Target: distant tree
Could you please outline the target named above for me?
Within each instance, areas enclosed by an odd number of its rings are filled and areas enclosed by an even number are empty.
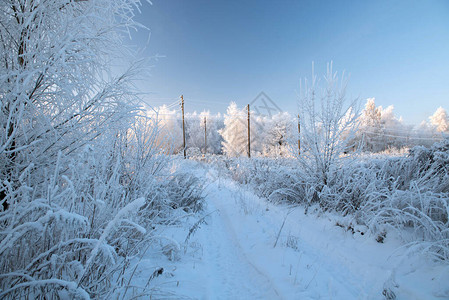
[[[0,103],[0,202],[6,203],[5,192],[7,188],[13,193],[19,187],[21,174],[25,169],[37,178],[44,175],[46,168],[56,162],[59,153],[66,154],[75,152],[98,138],[107,129],[130,121],[136,112],[135,105],[130,104],[135,98],[135,92],[131,91],[130,79],[136,74],[140,64],[135,64],[121,75],[114,76],[110,68],[112,62],[128,51],[122,45],[121,33],[137,26],[132,19],[138,1],[130,0],[99,0],[89,1],[55,0],[41,1],[9,0],[0,3]]]
[[[293,123],[294,121],[291,115],[287,112],[281,112],[274,115],[270,118],[263,119],[266,136],[264,147],[264,153],[269,156],[286,155],[290,152],[290,144],[294,135],[297,141],[296,134],[293,133]]]
[[[204,111],[199,114],[197,112],[191,113],[186,113],[187,141],[187,148],[195,148],[202,153],[204,153],[205,141],[205,133],[207,138],[207,146],[206,153],[213,154],[217,154],[221,153],[221,149],[222,147],[221,143],[223,140],[221,136],[218,131],[223,128],[223,124],[222,118],[220,114],[215,115],[211,115],[209,111]],[[206,125],[204,124],[206,119]]]
[[[402,148],[406,144],[407,140],[410,136],[410,131],[406,129],[403,123],[401,118],[397,118],[394,113],[394,107],[395,106],[391,105],[384,109],[380,106],[379,108],[381,111],[381,125],[383,129],[383,148],[382,150],[390,148]]]
[[[365,151],[376,152],[383,151],[389,148],[401,148],[410,144],[411,128],[410,128],[403,124],[402,119],[396,117],[394,113],[394,106],[391,105],[384,109],[380,106],[376,107],[374,98],[368,98],[359,120],[360,126],[357,135],[358,140],[364,140],[363,148]]]
[[[446,110],[441,107],[439,107],[432,116],[429,117],[430,125],[438,132],[448,132],[449,130],[449,119]]]
[[[187,147],[190,148],[194,147],[200,150],[204,150],[204,124],[202,124],[202,121],[196,111],[193,113],[187,113],[185,116],[186,127],[187,141]]]
[[[222,144],[223,138],[218,131],[224,127],[223,120],[220,114],[212,115],[208,112],[203,112],[199,115],[200,121],[201,129],[204,130],[204,119],[206,119],[207,139],[207,146],[206,153],[216,154],[220,154],[222,151]]]
[[[155,108],[151,108],[147,110],[147,115],[152,119],[153,125],[159,127],[159,133],[155,144],[158,148],[163,150],[169,153],[176,153],[180,151],[183,147],[181,115],[179,114],[177,110],[171,110],[165,105]]]
[[[244,155],[247,153],[247,118],[246,114],[242,110],[238,108],[236,102],[231,102],[224,117],[224,128],[219,131],[219,132],[223,139],[222,145],[223,149],[223,153],[230,157]]]
[[[381,108],[376,107],[375,102],[375,98],[368,98],[364,108],[359,119],[360,123],[360,130],[357,132],[357,136],[359,139],[363,139],[364,144],[363,145],[364,150],[368,151],[375,152],[379,150],[379,145],[381,141],[382,130],[381,121]]]
[[[246,109],[239,109],[235,102],[231,102],[224,117],[224,127],[219,132],[223,139],[222,145],[223,153],[229,156],[247,156],[248,136],[248,132],[247,113]],[[265,142],[265,131],[263,117],[255,115],[252,111],[251,116],[250,125],[251,147],[251,155],[261,153]]]

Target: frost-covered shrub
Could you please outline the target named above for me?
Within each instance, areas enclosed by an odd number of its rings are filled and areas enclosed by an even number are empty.
[[[20,193],[8,193],[9,199],[14,199],[6,210],[0,211],[0,298],[16,299],[27,296],[33,298],[89,298],[104,298],[110,295],[118,296],[126,292],[124,286],[130,279],[130,261],[141,253],[144,244],[151,242],[156,216],[160,217],[162,206],[158,205],[153,208],[145,207],[146,200],[157,193],[156,182],[160,180],[161,170],[166,164],[166,157],[154,152],[151,144],[157,131],[147,131],[146,139],[135,129],[129,128],[124,135],[118,132],[106,134],[90,146],[84,147],[83,151],[69,157],[60,154],[55,165],[47,168],[47,176],[39,183],[35,183],[25,170],[21,177]]]
[[[345,215],[349,214],[353,215],[358,223],[366,224],[374,232],[379,233],[386,227],[402,230],[408,228],[412,229],[414,233],[409,237],[403,237],[407,241],[429,248],[437,257],[449,259],[449,169],[449,138],[442,142],[434,144],[431,148],[417,147],[411,149],[408,155],[404,157],[378,158],[366,159],[350,166],[342,168],[335,177],[336,179],[324,188],[320,194],[320,203],[322,208],[338,211]]]
[[[180,214],[188,214],[200,212],[204,207],[204,182],[196,175],[186,170],[190,168],[191,160],[184,160],[182,156],[176,157],[164,157],[169,159],[159,173],[152,182],[151,189],[145,196],[146,201],[144,206],[138,213],[151,224],[148,226],[152,227],[158,224],[171,224],[174,218],[179,218]]]
[[[169,176],[165,177],[161,181],[155,182],[155,191],[149,195],[149,200],[146,206],[154,209],[156,208],[158,216],[164,219],[170,214],[170,209],[182,209],[187,212],[197,212],[203,209],[204,201],[204,197],[203,193],[204,189],[204,183],[199,178],[192,174],[187,172],[181,172],[176,172]]]
[[[9,209],[0,213],[0,277],[0,295],[4,298],[16,299],[27,295],[33,298],[105,298],[109,296],[119,297],[127,292],[127,287],[132,277],[133,260],[150,243],[154,242],[154,233],[159,223],[172,224],[170,211],[179,206],[189,211],[196,211],[202,208],[202,183],[192,175],[175,172],[170,175],[166,156],[153,153],[150,144],[144,143],[141,150],[136,139],[131,139],[133,133],[129,130],[126,135],[114,134],[115,138],[107,137],[100,139],[102,147],[89,146],[73,157],[61,156],[48,180],[31,187],[25,185],[28,179],[24,173],[23,199],[12,204]]]
[[[185,210],[190,211],[197,212],[203,209],[204,201],[203,188],[204,190],[204,184],[199,178],[194,175],[190,173],[184,172],[186,173],[177,173],[172,176],[171,179],[166,186],[167,193],[170,200],[170,206],[173,208],[182,208]]]
[[[406,158],[387,160],[381,168],[374,168],[378,185],[367,190],[365,203],[362,208],[363,218],[371,228],[376,228],[386,224],[398,228],[412,228],[415,232],[415,236],[420,238],[412,242],[418,242],[422,245],[426,243],[436,256],[443,258],[449,258],[449,139],[435,144],[430,148],[414,147]]]
[[[307,201],[307,194],[305,190],[305,185],[298,171],[296,160],[279,158],[275,159],[258,157],[251,159],[244,158],[226,159],[226,165],[231,174],[232,178],[238,182],[250,186],[257,195],[277,203],[282,202],[290,202],[299,203]]]

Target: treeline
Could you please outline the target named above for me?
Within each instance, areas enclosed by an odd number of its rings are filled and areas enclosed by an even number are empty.
[[[449,134],[449,118],[446,111],[440,106],[434,114],[417,126],[408,125],[395,115],[393,106],[386,107],[376,106],[374,98],[369,98],[359,116],[355,125],[357,129],[353,141],[353,148],[360,148],[365,152],[375,153],[392,150],[399,150],[421,145],[429,146],[438,141],[442,140],[445,135]],[[212,114],[206,111],[199,113],[189,113],[185,114],[186,140],[186,148],[193,154],[205,153],[214,154],[225,154],[229,156],[236,156],[247,155],[248,134],[247,115],[246,108],[240,108],[233,102],[229,106],[225,114]],[[268,156],[284,156],[295,155],[298,151],[298,140],[300,136],[298,128],[298,118],[287,112],[280,112],[267,116],[259,115],[252,111],[250,128],[251,144],[251,151],[253,155]],[[169,137],[170,143],[163,146],[176,154],[183,148],[182,129],[182,117],[179,109],[162,106],[155,109],[150,110],[150,116],[159,120],[162,126],[163,134]]]

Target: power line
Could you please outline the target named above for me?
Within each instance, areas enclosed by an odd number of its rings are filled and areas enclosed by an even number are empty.
[[[164,106],[162,105],[168,106],[179,105],[180,103],[179,99],[175,99],[171,98],[172,99],[167,99],[172,101],[158,101],[146,100],[142,100],[147,104],[153,106]]]
[[[414,129],[409,130],[405,129],[400,129],[388,127],[381,127],[365,125],[362,125],[358,128],[362,130],[365,128],[367,128],[376,129],[382,131],[387,131],[402,132],[406,133],[415,132],[418,130]]]
[[[408,139],[423,140],[438,140],[442,138],[440,137],[430,137],[426,138],[422,137],[415,137],[411,135],[409,136],[404,136],[394,135],[376,132],[363,131],[363,133],[367,133],[372,134],[379,136],[384,136],[398,138]]]
[[[223,104],[228,105],[231,103],[229,102],[222,102],[210,100],[208,101],[204,100],[200,100],[192,99],[189,98],[188,100],[189,102],[198,103],[203,103],[211,105],[216,104]]]

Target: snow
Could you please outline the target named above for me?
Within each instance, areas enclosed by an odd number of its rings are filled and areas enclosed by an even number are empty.
[[[354,233],[336,225],[337,221],[344,224],[345,219],[336,215],[310,212],[306,215],[301,207],[274,205],[259,197],[230,179],[219,178],[217,171],[196,166],[192,171],[208,183],[206,191],[206,221],[189,241],[185,253],[179,260],[160,262],[165,268],[165,276],[158,277],[156,285],[179,298],[210,299],[386,299],[382,293],[386,289],[393,292],[398,299],[449,299],[449,265],[432,261],[423,256],[410,256],[398,236],[390,233],[382,243],[375,242],[375,237],[366,231],[364,227],[356,228]],[[165,233],[181,240],[185,233],[179,228]],[[154,263],[154,259],[148,258],[148,263],[139,267],[144,270]],[[139,276],[148,277],[148,272],[143,271]]]
[[[139,0],[39,1],[0,1],[1,68],[0,77],[0,292],[0,299],[43,299],[92,298],[96,299],[173,298],[270,298],[388,298],[449,298],[448,278],[449,242],[449,139],[429,148],[415,148],[405,157],[357,160],[351,151],[361,149],[351,145],[366,137],[370,151],[387,150],[389,146],[398,148],[445,139],[449,124],[447,113],[442,107],[415,133],[394,116],[393,107],[376,107],[373,98],[366,107],[364,119],[357,118],[356,101],[345,104],[345,79],[340,83],[330,64],[322,86],[316,76],[299,93],[299,113],[297,121],[287,112],[266,116],[258,115],[255,100],[243,110],[232,102],[224,116],[207,113],[184,115],[181,127],[179,101],[147,112],[135,84],[145,72],[149,62],[123,43],[126,33],[141,26],[133,19],[141,4]],[[193,160],[177,159],[184,145],[191,156],[196,153],[207,166]],[[276,201],[306,206],[307,216],[302,208],[271,204]],[[353,141],[351,136],[358,122],[366,123]],[[245,160],[249,137],[251,146],[253,160]],[[186,130],[184,140],[181,128]]]

